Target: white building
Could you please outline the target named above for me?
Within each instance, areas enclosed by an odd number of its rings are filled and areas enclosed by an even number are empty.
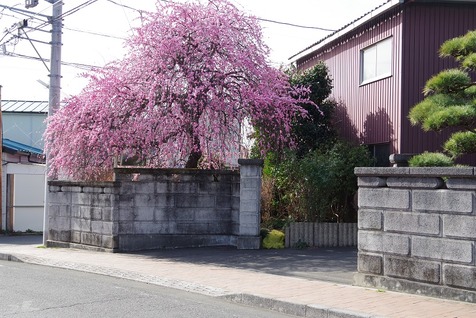
[[[6,100],[1,102],[3,125],[3,138],[2,147],[3,151],[2,162],[2,192],[0,229],[11,231],[42,231],[43,227],[44,194],[45,190],[45,158],[43,152],[44,143],[42,138],[46,125],[45,121],[47,116],[48,102],[30,101],[10,101]]]

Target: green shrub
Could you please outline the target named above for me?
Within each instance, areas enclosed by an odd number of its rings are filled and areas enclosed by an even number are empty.
[[[271,230],[263,240],[263,248],[270,249],[279,249],[284,248],[284,245],[285,235],[283,232],[276,230]]]
[[[449,157],[442,153],[423,152],[425,153],[412,157],[409,161],[409,166],[414,167],[448,167],[454,165],[453,160]]]
[[[347,221],[351,222],[356,220],[356,208],[353,203],[355,194],[357,190],[357,180],[353,169],[358,166],[368,166],[372,164],[367,148],[363,146],[356,147],[339,141],[327,150],[315,150],[302,158],[298,158],[295,153],[287,153],[280,162],[269,159],[265,160],[262,194],[262,219],[264,226],[281,229],[290,220],[298,221],[323,222]]]

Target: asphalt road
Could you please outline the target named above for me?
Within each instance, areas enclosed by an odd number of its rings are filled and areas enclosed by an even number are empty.
[[[205,317],[209,318],[226,317],[291,317],[276,312],[229,303],[219,299],[143,283],[87,273],[13,262],[0,261],[0,317],[150,317]]]

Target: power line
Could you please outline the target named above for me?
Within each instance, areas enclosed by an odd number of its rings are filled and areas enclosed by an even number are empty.
[[[94,3],[99,0],[89,0],[69,10],[64,13],[57,18],[59,19],[63,19],[63,18],[75,13],[80,10]]]
[[[257,17],[256,18],[257,20],[265,22],[278,24],[283,25],[300,28],[313,29],[324,31],[332,32],[337,31],[334,29],[330,29],[321,27],[313,26],[307,26],[295,24],[294,23],[284,22],[268,19]],[[144,10],[140,10],[120,3],[118,3],[112,0],[105,0],[118,6],[119,6],[140,12],[140,13],[145,12]],[[165,0],[160,0],[160,1],[169,3],[180,4],[178,3],[173,1]]]
[[[122,40],[126,40],[126,38],[121,37],[113,35],[106,34],[90,31],[77,29],[65,27],[63,25],[63,29],[65,29],[76,32],[88,34],[105,37],[110,38],[112,38]]]
[[[313,26],[306,26],[294,24],[293,23],[283,22],[272,20],[261,18],[257,17],[257,20],[265,22],[273,23],[283,25],[301,28],[310,29],[315,29],[323,31],[333,32],[337,30],[325,28]]]
[[[89,70],[100,68],[100,67],[93,65],[78,63],[62,61],[61,64],[67,66],[78,68],[78,69]],[[15,53],[8,52],[8,53],[3,56],[5,56],[9,57],[20,58],[38,61],[41,61],[41,59],[37,57],[31,56]],[[42,59],[46,62],[50,62],[50,59]]]

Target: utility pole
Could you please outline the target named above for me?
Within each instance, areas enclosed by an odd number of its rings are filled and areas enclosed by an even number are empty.
[[[3,127],[2,112],[1,108],[2,100],[1,95],[2,97],[2,87],[0,84],[0,233],[2,229],[3,209]]]
[[[62,36],[62,17],[63,2],[56,0],[45,0],[48,2],[53,4],[53,11],[51,19],[52,29],[51,51],[50,68],[49,102],[48,113],[48,117],[53,115],[60,106],[61,78],[61,58]],[[49,169],[49,152],[46,150],[46,165],[45,188],[44,211],[43,234],[43,245],[46,245],[48,239],[49,219],[49,200],[48,192],[49,194],[48,181],[51,179],[48,177]]]

